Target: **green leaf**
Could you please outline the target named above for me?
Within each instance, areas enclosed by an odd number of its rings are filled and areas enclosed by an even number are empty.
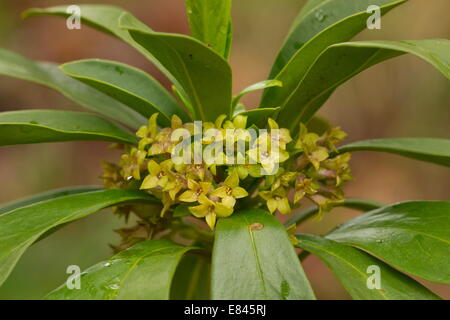
[[[247,116],[247,126],[249,127],[253,125],[256,125],[261,128],[266,126],[267,124],[267,120],[269,117],[273,117],[279,109],[280,108],[257,108],[259,109],[254,109],[237,113],[235,117],[237,114]]]
[[[119,190],[102,190],[65,196],[37,203],[8,212],[0,216],[0,285],[4,282],[19,259],[28,247],[47,231],[60,225],[80,219],[88,215],[108,207],[131,202],[154,202],[156,199],[143,192]]]
[[[326,119],[322,117],[316,116],[314,116],[307,124],[307,125],[308,132],[313,132],[319,135],[323,135],[327,130],[331,129],[331,123]]]
[[[403,271],[433,282],[450,283],[450,270],[449,266],[450,248],[450,202],[438,201],[412,201],[385,207],[369,212],[345,223],[329,234],[327,238],[360,248],[380,258],[389,264]]]
[[[381,15],[385,14],[395,7],[407,0],[310,0],[304,7],[294,22],[287,38],[275,61],[274,65],[270,74],[270,78],[274,78],[278,75],[291,81],[290,77],[297,77],[303,75],[321,52],[330,45],[341,42],[348,41],[360,32],[367,28],[367,19],[374,13],[367,13],[368,7],[372,5],[379,5]],[[290,70],[287,74],[282,72]],[[294,72],[297,74],[289,74]],[[288,87],[291,91],[289,83]]]
[[[179,263],[184,254],[193,248],[179,245],[166,240],[150,240],[139,243],[128,249],[117,254],[110,259],[92,266],[81,274],[80,281],[81,289],[68,289],[66,283],[51,293],[45,298],[51,300],[165,300],[169,298],[172,280]]]
[[[192,255],[186,255],[180,263],[173,280],[171,294],[171,300],[208,300],[210,297],[210,280],[211,264],[203,258]]]
[[[137,144],[137,138],[126,129],[106,119],[94,114],[86,113],[64,111],[44,110],[25,110],[21,111],[4,112],[0,113],[0,146],[37,143],[72,141],[108,141],[131,144]]]
[[[311,235],[297,235],[299,242],[298,247],[303,249],[316,255],[330,268],[348,292],[354,299],[361,300],[438,300],[441,299],[419,283],[413,279],[395,270],[388,265],[364,252],[354,248],[340,244],[334,241]],[[371,277],[375,276],[374,271],[379,272],[381,289],[379,289],[368,286],[372,281]]]
[[[307,74],[295,90],[283,104],[278,120],[281,126],[293,129],[301,122],[307,122],[323,104],[328,96],[338,87],[354,76],[368,68],[383,61],[408,53],[418,56],[432,65],[446,77],[450,80],[450,40],[444,39],[428,39],[426,40],[392,41],[371,41],[342,43],[330,46],[316,61]],[[283,81],[284,87],[287,83]]]
[[[265,80],[251,85],[243,90],[237,95],[233,98],[232,104],[233,108],[234,109],[244,95],[249,94],[249,93],[261,90],[272,87],[282,87],[282,82],[277,80]]]
[[[90,60],[84,60],[67,63],[60,67],[64,73],[102,92],[126,105],[145,117],[148,118],[154,113],[160,113],[159,122],[164,127],[169,126],[172,115],[176,114],[185,122],[189,122],[189,117],[185,111],[181,109],[174,98],[152,77],[146,73],[136,68],[120,63],[104,60],[92,59]]]
[[[130,127],[137,128],[141,125],[146,123],[146,119],[121,103],[65,75],[55,64],[44,62],[36,62],[6,50],[0,48],[0,75],[3,75],[33,82],[40,84],[55,90],[82,106],[93,111],[100,113],[130,126]]]
[[[442,165],[450,167],[450,140],[433,138],[392,138],[390,139],[378,139],[354,142],[339,148],[339,153],[359,151],[370,151],[387,152],[419,160]]]
[[[91,186],[78,186],[76,187],[71,187],[54,190],[49,191],[28,197],[6,204],[0,207],[0,215],[16,209],[40,202],[60,197],[74,194],[85,193],[85,192],[101,190],[101,187]]]
[[[133,23],[143,29],[151,30],[146,25],[130,14],[126,11],[118,7],[105,5],[91,5],[79,5],[81,12],[81,21],[85,24],[119,39],[123,41],[141,53],[156,65],[172,82],[176,83],[175,79],[171,75],[150,53],[137,43],[135,42],[127,31],[119,27],[119,20],[123,13],[127,13],[130,20],[133,20]],[[65,6],[57,6],[46,8],[36,8],[27,10],[23,14],[23,18],[51,15],[66,18],[70,16],[67,12],[68,6],[64,5]]]
[[[374,210],[384,206],[384,205],[378,202],[371,200],[361,199],[349,198],[340,203],[335,204],[335,207],[344,207],[361,211],[365,211]],[[307,220],[312,217],[319,212],[319,208],[316,206],[312,206],[298,213],[291,216],[284,224],[287,228],[288,227],[294,224],[299,224]]]
[[[218,220],[214,245],[212,263],[212,299],[226,300],[255,299],[267,300],[276,299],[290,300],[301,299],[314,299],[314,295],[285,229],[276,218],[265,211],[256,209],[235,213],[230,217]]]
[[[225,60],[198,40],[183,35],[155,32],[141,28],[136,25],[131,15],[124,14],[121,19],[121,26],[129,31],[132,37],[157,59],[174,77],[180,83],[196,112],[197,120],[213,121],[221,114],[231,114],[231,68]]]
[[[193,37],[201,41],[213,49],[219,54],[225,58],[228,58],[230,46],[230,40],[232,29],[231,14],[232,0],[186,0],[186,4],[190,29]]]

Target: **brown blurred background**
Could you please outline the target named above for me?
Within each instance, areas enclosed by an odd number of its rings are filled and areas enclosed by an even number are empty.
[[[449,84],[443,76],[427,64],[414,57],[405,56],[369,69],[341,87],[319,113],[349,133],[348,141],[382,137],[424,136],[450,138],[450,95]],[[126,45],[106,35],[84,26],[81,30],[68,31],[62,18],[35,18],[24,21],[20,19],[20,13],[30,7],[42,7],[61,4],[74,4],[74,1],[52,0],[0,0],[0,47],[11,49],[30,58],[60,63],[85,58],[98,58],[116,60],[139,67],[151,73],[168,86],[168,82],[148,61]],[[72,263],[84,268],[110,256],[111,252],[107,244],[119,241],[112,230],[124,224],[106,211],[70,225],[28,250],[9,279],[0,290],[0,299],[39,298],[66,280],[66,267]],[[72,185],[98,185],[100,159],[117,159],[117,153],[105,149],[105,143],[62,143],[1,148],[0,153],[0,204],[46,190]],[[306,1],[302,0],[264,1],[234,1],[234,41],[231,62],[234,72],[234,90],[238,91],[248,85],[266,78],[274,58],[296,14]],[[374,153],[355,153],[352,162],[354,181],[348,184],[347,196],[373,199],[387,203],[409,200],[450,200],[450,172],[447,168],[389,155]],[[365,30],[356,39],[394,40],[450,37],[450,2],[446,0],[411,0],[383,17],[381,30]],[[184,0],[96,0],[95,3],[119,5],[133,13],[155,30],[188,34]],[[34,108],[47,108],[81,110],[78,106],[47,88],[0,76],[0,111]],[[305,268],[320,299],[349,298],[338,282],[318,259],[311,257],[305,262]],[[321,222],[309,222],[299,231],[320,234],[326,233],[336,224],[355,216],[356,212],[340,209],[332,212]],[[431,289],[450,300],[450,287],[426,283]],[[257,106],[259,95],[255,94],[245,98],[244,102],[250,106]],[[75,4],[90,3],[78,0]]]

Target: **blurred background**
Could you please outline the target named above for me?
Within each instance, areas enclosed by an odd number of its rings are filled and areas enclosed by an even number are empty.
[[[422,136],[450,138],[450,85],[443,76],[424,62],[412,56],[404,56],[374,67],[358,76],[339,89],[319,113],[349,133],[347,142],[369,138]],[[116,60],[144,69],[169,87],[169,82],[142,56],[126,45],[106,35],[84,26],[81,30],[67,30],[65,20],[56,18],[35,18],[23,21],[19,14],[27,8],[63,4],[71,5],[74,1],[52,0],[0,0],[0,47],[7,48],[30,58],[60,63],[85,58],[98,58]],[[38,299],[65,281],[67,265],[77,264],[83,269],[112,255],[107,243],[117,243],[119,239],[112,230],[125,225],[108,210],[72,224],[33,246],[27,251],[10,277],[0,290],[0,299]],[[99,185],[100,161],[104,159],[117,160],[117,152],[106,149],[107,143],[64,143],[1,148],[0,153],[0,204],[39,192],[71,185]],[[231,62],[234,72],[234,88],[236,92],[253,83],[266,79],[273,61],[293,20],[305,0],[281,0],[274,1],[246,0],[235,2],[233,10],[234,26],[234,40]],[[354,181],[348,184],[347,193],[349,197],[369,198],[387,203],[410,200],[450,200],[450,172],[447,168],[390,155],[363,152],[354,154],[352,162]],[[365,30],[355,39],[376,40],[389,40],[435,38],[449,38],[450,32],[450,2],[446,0],[411,0],[382,18],[382,30]],[[0,111],[36,108],[81,110],[78,106],[50,89],[10,78],[0,77]],[[183,0],[96,0],[95,3],[118,5],[130,11],[157,31],[188,33],[188,29]],[[308,257],[304,266],[319,299],[350,299],[329,270],[316,257]],[[320,222],[309,222],[300,228],[301,232],[324,234],[337,224],[359,214],[348,210],[336,209]],[[445,298],[450,300],[450,287],[423,282],[431,289]],[[249,106],[257,106],[259,94],[252,94],[243,101]],[[78,0],[75,4],[91,2]]]

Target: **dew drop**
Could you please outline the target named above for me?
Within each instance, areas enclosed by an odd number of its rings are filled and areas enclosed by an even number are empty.
[[[108,286],[109,289],[113,290],[117,290],[121,287],[117,284],[112,284]]]
[[[102,265],[105,267],[107,267],[111,266],[111,263],[109,262],[107,262]]]

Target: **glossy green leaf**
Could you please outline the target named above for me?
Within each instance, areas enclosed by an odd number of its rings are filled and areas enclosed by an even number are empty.
[[[28,247],[47,231],[63,224],[77,220],[105,208],[116,205],[132,202],[154,202],[156,199],[143,192],[119,190],[104,190],[64,196],[37,203],[5,213],[0,216],[0,285],[4,282],[19,259]]]
[[[54,190],[49,191],[21,199],[4,205],[0,207],[0,215],[16,209],[44,201],[60,197],[74,194],[85,193],[85,192],[101,190],[101,187],[91,186],[78,186],[76,187],[71,187]]]
[[[357,210],[362,211],[368,211],[377,209],[384,206],[384,205],[378,202],[371,200],[350,198],[346,198],[342,203],[337,203],[334,207],[343,207]],[[299,224],[307,220],[312,217],[319,212],[319,208],[317,206],[313,206],[293,215],[285,222],[285,226],[289,227],[294,224]]]
[[[319,134],[317,135],[321,135],[323,134],[332,127],[331,123],[326,119],[322,117],[318,116],[314,116],[307,124],[307,128],[309,132],[313,132]]]
[[[392,138],[390,139],[378,139],[354,142],[339,148],[339,153],[359,151],[374,151],[391,153],[419,160],[438,164],[450,167],[450,140],[433,138]]]
[[[265,80],[251,85],[243,90],[237,95],[233,98],[233,108],[238,104],[242,97],[249,93],[257,91],[266,89],[272,87],[282,87],[282,82],[277,80]]]
[[[82,273],[80,279],[81,289],[68,289],[66,283],[48,295],[45,299],[54,300],[165,300],[169,298],[172,280],[179,263],[184,254],[193,248],[179,245],[166,240],[150,240],[139,243],[128,249],[117,254],[110,259],[93,266]]]
[[[450,270],[449,266],[450,248],[450,202],[438,201],[412,201],[385,207],[372,211],[349,221],[340,226],[326,237],[330,239],[360,248],[380,258],[389,264],[403,271],[430,281],[445,283],[450,283]]]
[[[446,77],[450,79],[450,40],[444,39],[428,39],[426,40],[391,41],[371,41],[342,43],[331,46],[319,57],[298,86],[283,105],[278,120],[281,125],[291,129],[297,128],[300,122],[307,122],[317,111],[325,101],[324,97],[328,96],[339,86],[354,76],[368,68],[381,62],[408,53],[413,54],[431,64]],[[283,82],[284,88],[287,83]]]
[[[3,75],[33,82],[40,84],[55,90],[82,106],[93,111],[100,113],[130,126],[130,127],[137,128],[141,125],[146,123],[146,119],[121,103],[96,90],[65,75],[55,64],[44,62],[36,62],[6,50],[0,48],[0,75]]]
[[[311,235],[296,235],[299,242],[298,247],[318,256],[333,272],[348,292],[354,299],[361,300],[439,300],[440,298],[419,283],[413,279],[397,271],[388,265],[364,252],[349,246],[343,245],[334,241]],[[379,276],[379,289],[373,286],[374,282],[373,277]]]
[[[250,210],[232,214],[231,217],[218,220],[214,244],[212,264],[212,299],[226,300],[253,299],[271,300],[282,299],[294,300],[299,299],[314,299],[314,295],[285,229],[278,220],[267,212],[262,210]]]
[[[196,116],[198,120],[206,120],[213,121],[221,114],[231,114],[231,69],[227,62],[215,52],[196,39],[183,35],[153,32],[142,28],[134,22],[133,17],[125,13],[121,19],[121,26],[129,31],[132,37],[157,59],[174,77],[179,82],[196,112]]]
[[[104,60],[92,59],[90,60],[84,60],[67,63],[60,67],[64,73],[98,90],[119,101],[133,109],[140,114],[147,118],[156,112],[160,114],[158,118],[161,125],[165,127],[169,126],[172,115],[176,114],[184,121],[189,121],[189,117],[185,111],[179,107],[175,99],[152,77],[146,73],[136,68],[120,63]]]
[[[295,20],[286,40],[275,61],[274,65],[270,74],[270,78],[276,78],[280,73],[280,77],[289,80],[288,88],[292,91],[290,87],[292,81],[291,77],[298,77],[303,75],[321,52],[329,46],[336,43],[348,41],[357,34],[367,28],[367,20],[374,13],[367,13],[368,6],[375,5],[380,6],[380,13],[383,15],[407,0],[310,0],[304,7]],[[287,74],[282,72],[290,70],[293,74]]]
[[[127,31],[119,27],[119,20],[123,13],[129,14],[129,19],[134,21],[133,23],[143,29],[150,30],[146,25],[130,14],[126,11],[118,7],[106,5],[79,5],[81,12],[81,22],[98,30],[106,33],[123,41],[138,51],[145,56],[157,66],[172,82],[176,83],[175,79],[171,75],[150,53],[133,40],[128,31]],[[67,13],[67,5],[46,8],[35,8],[27,10],[23,14],[24,18],[39,16],[44,16],[48,15],[66,18],[72,14]]]
[[[77,112],[48,110],[24,110],[20,111],[4,112],[0,113],[0,146],[37,143],[72,141],[108,141],[131,144],[137,144],[137,138],[126,129],[106,119],[94,114]]]
[[[208,300],[210,297],[210,280],[211,264],[203,258],[192,255],[186,255],[180,263],[173,280],[171,294],[171,300]]]
[[[279,109],[280,108],[257,108],[259,109],[254,109],[237,113],[237,114],[247,116],[247,126],[249,127],[253,125],[257,125],[259,127],[266,127],[268,118],[270,117],[274,117]]]
[[[186,0],[186,4],[190,29],[193,37],[201,41],[213,49],[219,54],[225,58],[228,58],[230,46],[230,40],[232,29],[231,14],[232,0]]]

